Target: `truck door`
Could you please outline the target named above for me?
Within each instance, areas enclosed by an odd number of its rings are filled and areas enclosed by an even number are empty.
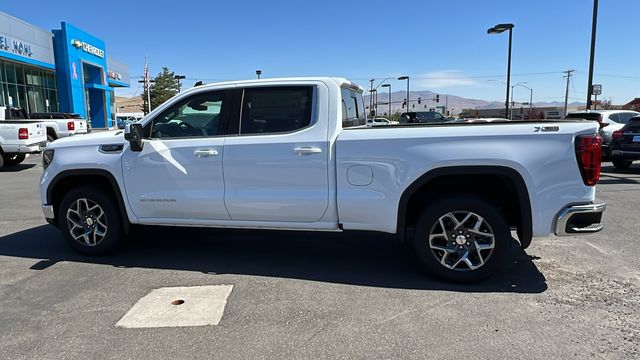
[[[145,131],[150,136],[143,140],[144,146],[142,152],[134,152],[128,148],[123,156],[123,171],[127,196],[131,208],[136,216],[142,219],[165,218],[192,220],[221,220],[230,219],[224,204],[224,185],[222,169],[223,147],[231,105],[231,93],[226,90],[208,90],[193,94],[175,103],[145,125]]]
[[[311,85],[279,86],[263,86],[242,89],[240,119],[236,136],[227,137],[223,163],[225,183],[225,202],[232,220],[258,221],[315,222],[322,218],[328,206],[329,186],[328,120],[326,115],[328,102],[320,105],[317,95],[320,87],[327,88],[322,82]]]

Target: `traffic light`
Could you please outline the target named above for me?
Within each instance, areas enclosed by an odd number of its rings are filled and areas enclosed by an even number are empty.
[[[439,102],[439,96],[437,93],[436,98],[436,102]]]
[[[421,97],[418,97],[418,104],[421,104]]]
[[[404,99],[402,103],[402,108],[404,109],[406,105],[406,99]]]

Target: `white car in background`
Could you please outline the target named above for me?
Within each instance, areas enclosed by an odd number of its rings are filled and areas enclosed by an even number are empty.
[[[570,112],[565,118],[572,119],[582,119],[598,121],[600,124],[599,134],[602,138],[602,152],[604,156],[609,157],[609,148],[612,140],[613,132],[620,129],[632,118],[640,116],[639,112],[628,110],[589,110],[585,111]]]
[[[390,125],[399,124],[399,122],[397,121],[392,121],[385,118],[379,117],[375,117],[377,118],[369,119],[367,120],[367,124],[370,125],[376,126],[379,125]]]

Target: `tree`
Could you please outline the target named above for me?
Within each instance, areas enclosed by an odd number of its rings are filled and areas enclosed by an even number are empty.
[[[161,72],[156,77],[151,79],[150,92],[151,108],[154,109],[178,93],[179,80],[175,79],[175,72],[171,71],[167,67],[163,67]],[[148,108],[147,103],[147,93],[145,90],[142,95],[143,99],[143,109],[145,113]]]

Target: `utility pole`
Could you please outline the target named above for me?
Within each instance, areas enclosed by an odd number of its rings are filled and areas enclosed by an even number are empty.
[[[568,100],[569,91],[570,79],[574,70],[568,70],[563,72],[567,74],[565,77],[567,78],[566,89],[564,105],[564,111],[563,116],[566,116],[567,114]]]
[[[592,102],[591,98],[593,89],[592,90],[593,82],[593,70],[594,66],[595,46],[596,36],[597,22],[598,0],[594,0],[592,22],[592,32],[591,36],[590,57],[589,70],[588,81],[587,98],[586,109],[588,110],[591,108]]]

